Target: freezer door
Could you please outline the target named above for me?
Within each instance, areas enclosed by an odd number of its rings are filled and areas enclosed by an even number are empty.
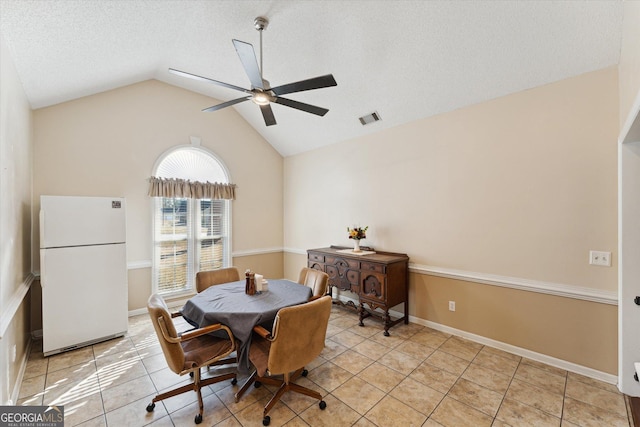
[[[46,249],[41,250],[42,317],[43,329],[43,350],[46,354],[91,341],[126,333],[128,325],[128,294],[125,244]]]
[[[40,225],[40,248],[47,248],[98,244],[119,243],[126,241],[125,198],[87,197],[55,196],[41,196]]]

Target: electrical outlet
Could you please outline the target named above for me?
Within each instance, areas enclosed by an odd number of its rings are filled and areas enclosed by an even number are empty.
[[[12,348],[12,363],[16,361],[17,355],[17,346],[14,344]]]
[[[455,305],[455,301],[449,301],[449,311],[455,312],[456,309]]]
[[[607,266],[607,267],[611,266],[611,252],[597,251],[590,251],[589,256],[589,264],[593,265],[602,266]]]

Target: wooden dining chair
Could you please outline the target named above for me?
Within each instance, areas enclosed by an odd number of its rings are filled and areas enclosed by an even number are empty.
[[[328,281],[329,277],[327,273],[312,268],[304,267],[301,271],[299,276],[298,283],[306,286],[312,288],[312,294],[310,301],[321,297],[327,294]]]
[[[240,277],[238,269],[235,267],[229,267],[207,271],[201,271],[196,274],[196,291],[199,293],[211,286],[232,282],[239,281]]]
[[[318,299],[302,304],[281,309],[276,316],[272,333],[259,326],[255,327],[249,351],[249,357],[256,370],[249,379],[236,394],[236,402],[252,383],[272,385],[279,387],[273,396],[263,409],[263,426],[270,425],[269,412],[280,399],[284,393],[291,391],[312,397],[320,401],[319,406],[323,411],[326,407],[326,403],[319,392],[302,386],[293,382],[301,375],[306,376],[306,371],[303,367],[318,357],[324,348],[327,328],[331,310],[332,301],[330,296],[323,296]],[[272,377],[282,375],[282,379]]]
[[[216,324],[192,330],[178,334],[172,319],[182,315],[178,313],[170,313],[164,300],[158,294],[152,294],[148,301],[147,306],[150,317],[167,363],[170,369],[178,375],[193,374],[193,382],[169,391],[157,395],[146,408],[147,412],[152,412],[155,407],[155,402],[190,391],[196,391],[199,407],[199,412],[195,417],[195,424],[202,423],[203,409],[202,388],[224,380],[231,379],[233,384],[237,383],[235,372],[222,374],[203,380],[201,378],[201,368],[212,365],[220,365],[230,363],[236,360],[227,358],[236,348],[235,340],[231,331],[226,325]],[[210,335],[216,331],[225,331],[227,338]]]

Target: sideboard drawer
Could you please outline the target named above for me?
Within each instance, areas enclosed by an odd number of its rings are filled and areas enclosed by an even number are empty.
[[[333,265],[339,268],[344,269],[359,269],[359,262],[356,260],[350,259],[343,257],[332,257],[328,256],[324,259],[327,265]]]
[[[386,271],[386,266],[383,264],[372,263],[366,262],[361,262],[361,270],[368,270],[381,273],[384,274]]]
[[[324,262],[325,258],[324,255],[315,253],[309,253],[308,255],[308,259],[311,261]]]

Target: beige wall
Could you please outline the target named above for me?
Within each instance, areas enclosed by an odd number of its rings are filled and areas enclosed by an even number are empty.
[[[636,1],[625,1],[624,7],[623,31],[621,53],[619,68],[620,120],[620,129],[624,131],[624,127],[630,115],[633,115],[632,120],[638,114],[637,110],[633,111],[634,102],[638,102],[640,94],[640,2]]]
[[[345,227],[354,223],[370,226],[365,244],[391,251],[408,253],[413,263],[615,291],[617,284],[617,212],[617,69],[610,68],[382,131],[371,135],[285,159],[285,247],[301,249],[336,244],[349,244]],[[589,250],[612,251],[613,267],[596,267],[588,264]]]
[[[618,123],[617,68],[601,70],[415,122],[285,159],[285,247],[296,251],[333,244],[349,244],[345,228],[354,223],[370,226],[365,244],[384,250],[408,253],[413,264],[438,267],[569,287],[615,293],[617,286],[617,146]],[[412,274],[410,315],[497,339],[612,374],[616,371],[616,310],[614,306]],[[588,264],[589,250],[612,251],[612,267],[596,267]],[[482,295],[473,306],[464,302],[453,318],[439,315],[453,297],[463,301]],[[285,273],[304,265],[304,255],[285,257]],[[590,319],[584,325],[599,327],[584,329],[576,319]],[[585,345],[594,335],[601,346]],[[545,324],[537,321],[552,312]],[[519,334],[511,329],[523,325]],[[495,321],[501,317],[512,322]]]
[[[410,274],[410,309],[412,314],[419,318],[448,326],[477,335],[614,375],[617,373],[617,306],[519,290],[419,274]],[[452,312],[447,309],[450,300],[456,301],[456,311]]]
[[[25,357],[28,346],[30,299],[28,291],[32,280],[31,269],[31,234],[30,229],[33,138],[32,131],[32,114],[23,89],[15,69],[9,50],[0,36],[0,112],[0,311],[0,404],[5,404],[14,398],[21,364]],[[15,360],[13,356],[14,346],[16,355]]]
[[[241,277],[244,277],[244,272],[249,269],[259,274],[261,274],[267,279],[278,279],[284,277],[283,268],[284,263],[282,251],[256,255],[235,256],[233,262],[234,264],[239,270]]]
[[[147,194],[149,176],[156,161],[166,150],[176,146],[190,143],[190,135],[199,137],[203,147],[213,152],[226,164],[233,182],[238,185],[237,198],[232,204],[233,251],[253,251],[282,246],[282,157],[232,109],[206,114],[199,110],[216,102],[210,98],[152,80],[41,109],[35,111],[34,208],[39,210],[39,197],[44,194],[63,195],[124,196],[127,200],[127,249],[129,262],[151,262],[151,201]],[[150,273],[148,268],[129,271],[129,309],[144,308],[150,291]],[[34,257],[37,253],[39,229],[34,218]],[[256,179],[258,169],[260,179]]]

